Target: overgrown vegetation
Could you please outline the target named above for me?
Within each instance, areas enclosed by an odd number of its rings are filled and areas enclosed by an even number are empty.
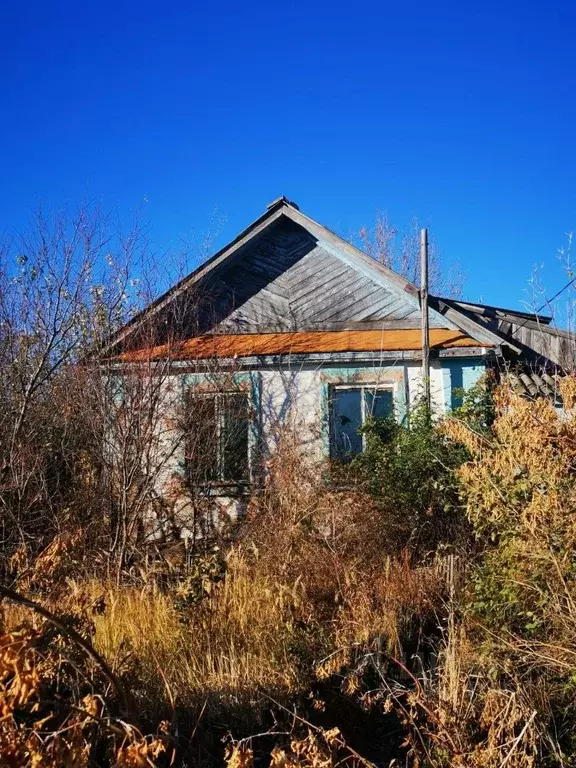
[[[363,485],[377,502],[380,511],[379,522],[386,540],[397,552],[407,548],[421,559],[436,552],[439,547],[457,552],[465,547],[470,534],[460,504],[460,487],[454,471],[468,458],[467,450],[438,432],[425,405],[418,405],[410,412],[408,423],[400,424],[393,418],[371,420],[366,427],[367,443],[365,452],[356,457],[347,469],[352,482]]]
[[[575,379],[563,381],[564,415],[546,400],[530,401],[485,384],[467,395],[458,411],[439,424],[417,408],[404,426],[385,420],[367,424],[367,451],[347,466],[319,472],[302,458],[298,434],[282,430],[264,484],[250,499],[245,518],[230,528],[204,525],[201,544],[185,547],[178,536],[212,514],[209,501],[168,478],[172,493],[159,497],[157,483],[166,479],[166,452],[157,454],[171,428],[161,414],[170,391],[168,367],[143,361],[120,378],[111,360],[106,371],[87,364],[87,357],[128,314],[133,299],[128,271],[115,267],[109,281],[93,279],[99,264],[121,263],[107,236],[85,212],[51,231],[43,221],[38,239],[5,253],[2,281],[1,510],[0,765],[43,766],[255,765],[334,767],[341,764],[481,767],[575,766],[574,721],[576,453]],[[188,454],[202,451],[201,436]],[[180,307],[189,324],[191,307]]]

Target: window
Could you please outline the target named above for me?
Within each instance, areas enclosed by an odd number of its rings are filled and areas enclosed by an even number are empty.
[[[209,394],[193,392],[188,397],[186,413],[186,443],[185,452],[186,474],[189,482],[196,485],[204,483],[232,483],[247,482],[249,478],[249,426],[250,420],[248,394],[241,392]]]
[[[365,446],[365,436],[360,432],[362,428],[370,418],[379,418],[392,416],[394,412],[394,401],[392,388],[380,388],[372,386],[340,387],[333,387],[331,393],[330,434],[331,452],[332,457],[345,461],[362,452]]]

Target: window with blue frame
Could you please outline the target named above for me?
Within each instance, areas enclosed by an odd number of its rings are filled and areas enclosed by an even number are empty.
[[[365,449],[365,437],[362,432],[363,428],[370,419],[390,417],[394,415],[394,394],[391,388],[380,387],[372,385],[361,385],[357,386],[332,386],[330,393],[330,445],[331,457],[346,462]]]
[[[212,483],[225,484],[247,482],[249,478],[249,443],[250,411],[248,394],[244,392],[216,393],[200,393],[191,391],[188,396],[186,406],[185,447],[185,469],[188,482],[193,485]]]

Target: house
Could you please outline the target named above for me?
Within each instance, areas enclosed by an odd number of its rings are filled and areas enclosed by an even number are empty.
[[[257,479],[282,427],[294,427],[304,453],[312,462],[326,457],[347,458],[363,450],[362,426],[368,418],[390,415],[401,421],[422,393],[422,315],[418,288],[300,211],[297,205],[281,197],[231,242],[144,310],[118,333],[108,354],[117,366],[158,365],[165,372],[168,397],[164,406],[166,419],[179,408],[189,415],[182,421],[172,419],[173,433],[164,443],[172,447],[163,477],[182,475],[219,497],[233,496]],[[488,367],[500,370],[514,366],[517,385],[533,394],[539,391],[549,395],[555,388],[555,375],[572,353],[570,334],[553,330],[548,317],[431,296],[429,300],[430,382],[432,408],[443,414],[458,405],[462,390],[472,387]]]

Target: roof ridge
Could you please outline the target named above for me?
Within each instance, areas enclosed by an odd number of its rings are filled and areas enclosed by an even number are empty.
[[[290,206],[296,210],[300,210],[299,206],[294,202],[289,200],[286,196],[283,195],[273,200],[266,206],[266,210],[269,211],[275,209],[280,206],[285,205]]]

